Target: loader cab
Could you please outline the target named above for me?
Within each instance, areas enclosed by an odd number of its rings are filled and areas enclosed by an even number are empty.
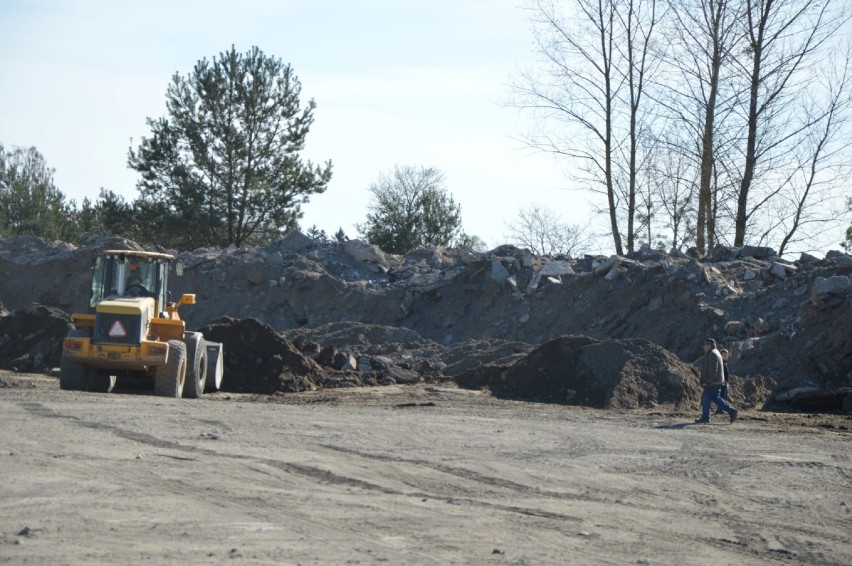
[[[169,269],[173,256],[159,253],[116,250],[109,250],[96,257],[93,263],[93,272],[90,305],[94,310],[104,299],[123,297],[150,297],[155,299],[157,312],[164,310],[168,300],[168,279]]]

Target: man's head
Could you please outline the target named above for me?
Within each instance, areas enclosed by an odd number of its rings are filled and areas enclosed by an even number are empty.
[[[715,349],[716,347],[716,342],[713,338],[707,337],[704,342],[704,350],[705,352],[709,352]]]
[[[727,361],[729,358],[729,351],[726,349],[721,349],[719,350],[723,360]]]

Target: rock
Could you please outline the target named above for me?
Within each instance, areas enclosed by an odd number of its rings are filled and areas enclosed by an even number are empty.
[[[705,283],[710,284],[719,283],[717,284],[722,284],[726,282],[725,278],[717,268],[712,266],[701,266],[701,273]]]
[[[730,321],[725,324],[724,331],[729,336],[744,336],[746,333],[746,326],[744,322],[740,321]]]
[[[744,280],[742,281],[751,281],[755,279],[756,278],[756,274],[751,270],[746,270],[743,275],[742,279]]]
[[[809,264],[818,263],[820,259],[812,255],[805,252],[800,253],[799,263],[805,263]]]
[[[850,291],[850,278],[847,276],[833,276],[828,278],[820,277],[815,278],[811,288],[811,302],[816,305],[819,301],[827,295],[839,295]]]
[[[518,320],[522,325],[530,320],[530,314],[528,313],[523,314]]]
[[[794,388],[782,393],[776,395],[774,399],[777,401],[783,402],[791,400],[794,397],[802,393],[813,393],[819,391],[818,387],[808,386],[804,386],[800,387]]]
[[[574,275],[575,271],[569,263],[563,260],[555,260],[546,264],[534,274],[529,283],[527,288],[527,292],[531,292],[538,288],[542,278],[554,284],[561,284],[561,275]]]
[[[510,274],[509,272],[503,264],[501,260],[495,259],[491,263],[491,278],[498,283],[503,283],[509,278]]]
[[[754,331],[759,335],[767,334],[771,331],[771,327],[768,321],[767,321],[762,318],[757,318],[753,324]]]
[[[774,262],[770,269],[770,273],[779,279],[786,280],[787,276],[787,273],[784,266],[778,262]]]
[[[740,250],[733,246],[729,246],[718,244],[713,249],[712,257],[717,261],[730,261],[735,259],[739,256]]]
[[[838,258],[845,257],[849,258],[849,255],[841,251],[837,250],[831,250],[826,253],[826,259],[835,260],[835,262]]]
[[[663,302],[662,297],[655,297],[650,300],[648,306],[648,310],[652,312],[658,310],[662,306]]]
[[[339,352],[334,355],[333,366],[334,368],[341,371],[352,371],[357,369],[357,360],[354,355],[350,353]]]
[[[388,261],[383,251],[376,246],[355,239],[346,241],[343,245],[346,252],[355,260],[388,266]]]
[[[740,249],[739,258],[751,257],[760,260],[765,260],[776,257],[777,253],[774,249],[767,247],[750,246],[746,245]]]
[[[614,268],[621,264],[621,258],[616,255],[612,255],[606,260],[594,268],[594,275],[606,275]]]
[[[282,239],[277,245],[280,248],[296,252],[304,251],[316,245],[313,239],[297,230],[293,230]]]
[[[541,276],[551,276],[574,275],[575,272],[571,265],[566,261],[562,260],[555,260],[544,265],[538,272]]]
[[[404,384],[412,384],[419,383],[422,378],[417,372],[401,368],[397,366],[391,366],[383,370],[382,378],[391,378],[395,383]]]
[[[388,367],[392,365],[392,360],[385,356],[378,355],[372,357],[371,361],[371,365],[376,369],[383,369]]]
[[[620,277],[620,273],[617,267],[613,267],[604,277],[605,280],[609,281],[613,281],[619,278]]]
[[[282,255],[280,251],[276,251],[266,256],[266,263],[271,266],[276,267],[280,267],[284,265],[284,260]]]

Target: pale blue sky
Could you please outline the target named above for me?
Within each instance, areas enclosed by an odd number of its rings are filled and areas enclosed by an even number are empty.
[[[570,185],[559,165],[546,155],[533,153],[515,139],[531,128],[514,109],[503,106],[509,95],[508,84],[517,65],[528,65],[534,56],[526,13],[517,7],[518,0],[363,0],[358,2],[292,0],[195,1],[0,0],[0,143],[8,146],[37,146],[56,173],[57,186],[72,199],[94,198],[102,186],[134,199],[137,174],[125,167],[129,142],[149,134],[144,119],[165,115],[165,91],[173,73],[187,74],[200,58],[212,58],[232,45],[243,52],[255,44],[267,54],[288,61],[303,84],[302,97],[316,100],[315,124],[307,139],[306,157],[316,161],[333,160],[334,177],[326,193],[314,197],[304,208],[303,227],[315,224],[331,233],[341,226],[353,238],[356,225],[366,218],[369,185],[396,165],[434,166],[445,172],[447,189],[461,205],[465,231],[482,237],[491,248],[503,242],[506,221],[534,201],[560,212],[568,222],[584,222],[589,214],[584,194],[563,190]]]

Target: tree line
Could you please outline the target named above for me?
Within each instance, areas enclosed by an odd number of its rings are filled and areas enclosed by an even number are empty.
[[[702,253],[718,243],[778,243],[781,252],[852,210],[850,202],[839,203],[849,164],[846,133],[850,107],[849,58],[844,50],[826,67],[820,58],[847,15],[829,0],[570,0],[570,18],[554,0],[530,2],[541,66],[522,75],[514,88],[523,106],[537,110],[542,130],[527,142],[571,161],[580,173],[573,178],[586,190],[603,195],[609,231],[617,254],[633,251],[639,241],[678,248],[695,244]],[[93,234],[111,234],[167,248],[267,244],[298,228],[304,203],[327,188],[332,176],[332,161],[317,165],[300,157],[317,108],[313,100],[302,102],[301,83],[290,66],[254,47],[244,54],[233,49],[199,61],[189,74],[174,74],[166,90],[166,116],[146,121],[151,133],[128,151],[127,166],[139,173],[138,196],[131,201],[104,187],[94,199],[72,202],[54,185],[53,172],[36,148],[0,148],[0,234],[37,236],[80,243]],[[368,188],[372,198],[365,221],[355,227],[362,238],[394,254],[423,246],[484,247],[484,241],[462,230],[461,207],[448,191],[443,173],[435,167],[397,165]],[[553,210],[535,203],[509,221],[506,241],[543,254],[578,255],[594,240],[589,228],[565,224]],[[320,241],[331,239],[314,225],[306,232]],[[850,246],[851,226],[843,244]],[[334,238],[347,239],[341,228]]]
[[[92,234],[111,234],[168,248],[191,249],[202,246],[261,245],[276,240],[298,227],[301,209],[311,196],[325,191],[333,173],[331,161],[317,165],[299,157],[314,119],[315,102],[301,102],[301,84],[290,66],[254,47],[244,54],[232,49],[210,60],[202,58],[187,75],[174,74],[166,92],[167,116],[146,120],[151,133],[128,151],[128,166],[139,173],[138,197],[131,201],[103,187],[95,199],[84,198],[78,207],[55,186],[52,171],[36,148],[0,149],[0,234],[31,235],[80,243]],[[367,240],[390,252],[403,253],[420,245],[474,245],[477,240],[461,232],[461,212],[444,185],[443,173],[434,168],[398,167],[369,188],[374,198],[367,219],[358,229]],[[314,226],[308,232],[320,240],[328,237]],[[336,236],[338,240],[347,238],[341,229]]]
[[[525,139],[532,146],[557,155],[576,171],[572,180],[579,189],[599,196],[599,209],[607,218],[609,237],[617,253],[632,252],[640,241],[664,247],[696,246],[703,254],[719,243],[740,246],[746,243],[773,245],[782,255],[793,243],[805,247],[826,230],[839,228],[849,176],[849,123],[852,94],[848,37],[849,5],[845,0],[533,0],[527,3],[540,64],[519,73],[514,85],[514,103],[534,113],[539,128]]]

